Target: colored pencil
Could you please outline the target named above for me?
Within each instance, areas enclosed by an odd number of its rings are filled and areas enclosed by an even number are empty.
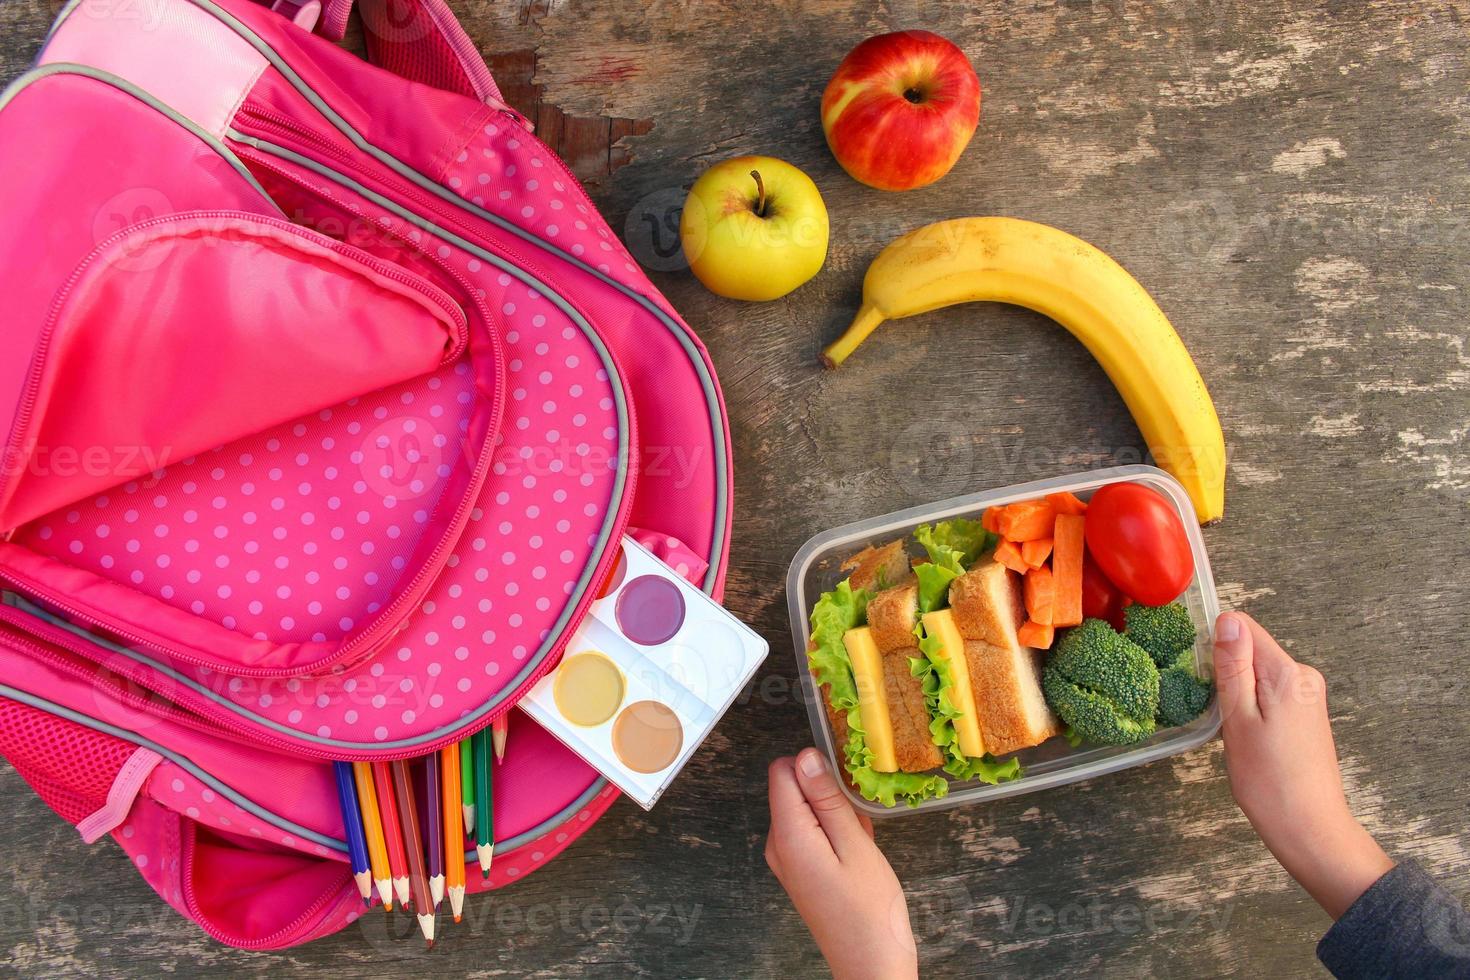
[[[463,824],[460,757],[458,745],[450,745],[441,750],[443,783],[442,790],[444,861],[448,897],[455,923],[461,922],[466,883],[465,878],[465,836]]]
[[[352,768],[362,816],[366,841],[374,880],[385,911],[391,912],[393,907],[393,893],[391,875],[379,808],[370,764],[365,762],[353,762]]]
[[[383,762],[372,762],[372,768],[382,819],[385,841],[394,891],[400,906],[407,908],[410,903],[409,869],[400,817],[400,813],[389,765]]]
[[[461,777],[462,807],[462,818],[466,834],[472,833],[475,826],[475,797],[471,741],[468,737],[459,743],[459,757]]]
[[[445,884],[443,821],[440,758],[436,752],[424,757],[424,784],[425,842],[428,883],[433,905],[436,911],[443,900]]]
[[[492,737],[496,761],[503,761],[508,737],[508,713],[492,723]]]
[[[373,888],[370,860],[368,856],[362,819],[350,764],[342,761],[333,761],[333,769],[348,848],[349,860],[354,879],[365,905],[371,907]]]
[[[476,851],[483,878],[488,878],[494,854],[492,763],[492,747],[489,729],[482,729],[472,737],[475,784],[476,833]]]
[[[424,843],[420,828],[415,795],[407,762],[398,759],[390,764],[412,884],[412,897],[415,915],[429,947],[434,944],[435,928],[435,911],[429,889],[424,860]]]

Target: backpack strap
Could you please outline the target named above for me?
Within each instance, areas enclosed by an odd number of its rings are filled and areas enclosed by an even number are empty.
[[[482,56],[444,0],[358,0],[357,4],[363,23],[369,61],[402,77],[487,102],[504,101]],[[318,32],[334,41],[343,38],[354,0],[322,0],[322,17]]]

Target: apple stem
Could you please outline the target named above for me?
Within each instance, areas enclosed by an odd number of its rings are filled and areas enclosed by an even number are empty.
[[[755,209],[755,214],[763,219],[766,215],[766,197],[765,190],[762,178],[758,170],[753,169],[750,173],[756,183],[757,193],[757,199]]]

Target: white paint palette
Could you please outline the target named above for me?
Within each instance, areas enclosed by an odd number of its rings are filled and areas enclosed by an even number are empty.
[[[584,622],[568,643],[561,664],[534,686],[519,707],[647,810],[651,808],[767,656],[768,643],[631,538],[623,538],[618,564],[603,584]]]

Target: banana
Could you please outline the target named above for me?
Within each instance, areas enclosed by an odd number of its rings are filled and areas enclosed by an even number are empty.
[[[835,369],[883,322],[966,302],[989,301],[1021,305],[1056,320],[1082,342],[1113,381],[1131,412],[1155,461],[1183,484],[1203,525],[1221,518],[1224,508],[1225,447],[1222,430],[1207,388],[1181,339],[1151,296],[1121,265],[1097,248],[1069,234],[1043,224],[1003,217],[973,217],[943,221],[920,228],[893,241],[875,258],[864,278],[862,307],[844,335],[824,351],[824,362]]]

